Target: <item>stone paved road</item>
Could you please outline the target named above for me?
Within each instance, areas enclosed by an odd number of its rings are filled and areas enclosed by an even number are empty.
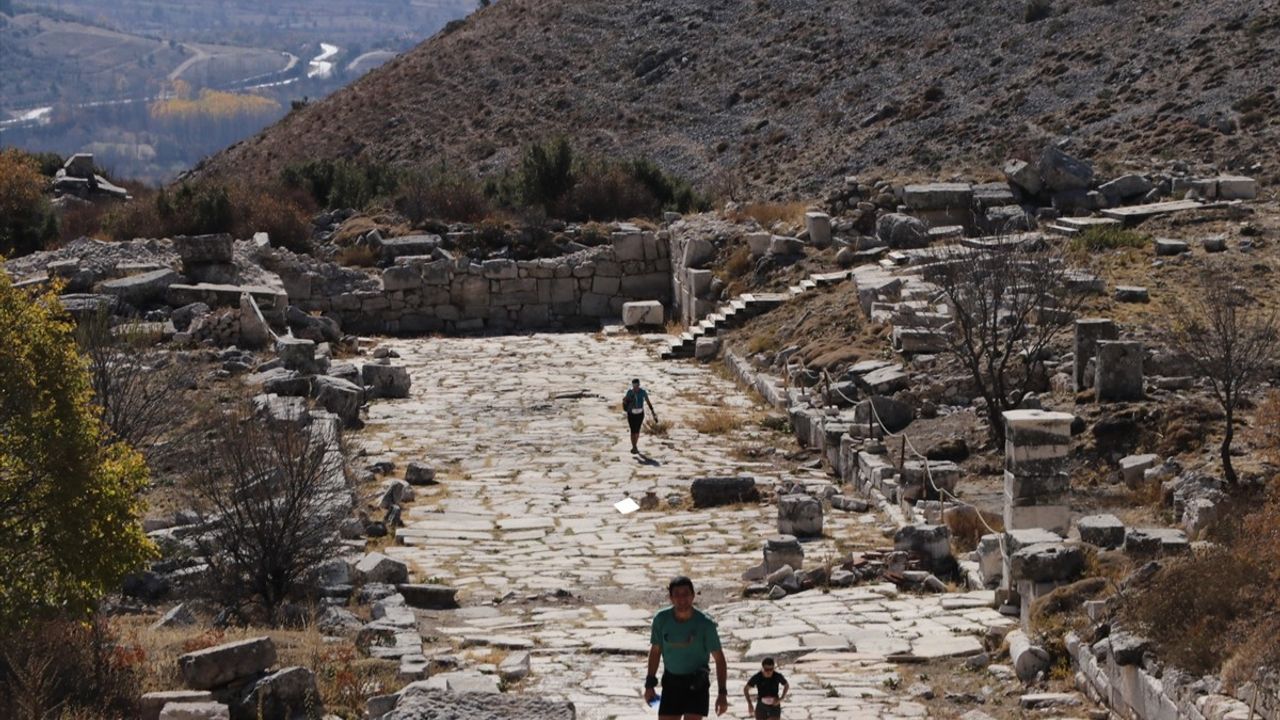
[[[886,655],[938,657],[978,652],[982,632],[1010,621],[985,607],[991,595],[901,596],[891,584],[801,594],[778,601],[737,599],[742,570],[759,562],[762,538],[775,533],[775,508],[770,505],[699,510],[667,508],[622,516],[612,504],[656,487],[660,497],[686,492],[692,477],[748,472],[767,485],[784,479],[825,484],[822,473],[782,478],[773,465],[739,461],[734,449],[769,441],[767,432],[749,427],[725,434],[701,435],[688,425],[710,409],[727,408],[747,418],[761,411],[735,386],[701,366],[657,361],[655,348],[632,338],[603,335],[547,334],[494,338],[387,341],[409,368],[414,382],[410,399],[373,403],[361,440],[372,460],[425,460],[437,466],[442,483],[420,490],[390,555],[409,562],[420,582],[432,577],[461,588],[462,611],[427,613],[427,643],[439,649],[473,646],[532,653],[532,674],[519,689],[574,700],[583,719],[654,717],[639,698],[648,623],[672,574],[690,574],[721,628],[730,662],[731,716],[745,716],[741,688],[763,654],[777,655],[794,687],[786,718],[923,717],[927,708],[891,691],[896,674]],[[883,547],[878,516],[834,513],[826,519],[826,538],[806,544],[806,565],[850,549]],[[632,376],[639,376],[650,391],[660,417],[674,425],[666,438],[642,438],[647,458],[632,457],[619,404]],[[549,593],[565,588],[584,602],[556,602]]]

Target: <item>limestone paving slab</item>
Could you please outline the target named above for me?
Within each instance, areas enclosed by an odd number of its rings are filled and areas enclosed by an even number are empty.
[[[419,488],[387,555],[410,565],[411,582],[445,582],[459,589],[460,611],[431,611],[433,648],[446,653],[471,645],[529,650],[532,670],[518,689],[575,702],[579,719],[653,718],[640,696],[648,625],[671,575],[689,574],[705,596],[737,597],[743,570],[760,562],[763,538],[778,534],[775,505],[736,506],[704,511],[667,507],[667,495],[688,496],[688,485],[695,477],[749,474],[767,489],[785,480],[821,487],[832,482],[820,469],[782,476],[769,465],[738,461],[734,449],[742,442],[769,441],[751,425],[724,435],[700,435],[689,422],[712,407],[751,412],[753,403],[730,382],[701,366],[661,362],[659,345],[613,335],[538,334],[522,336],[382,341],[399,355],[412,380],[409,398],[371,403],[365,429],[356,436],[369,461],[430,462],[440,484]],[[908,595],[885,583],[794,595],[775,601],[759,599],[713,604],[705,608],[718,622],[730,667],[731,712],[739,711],[741,686],[764,653],[778,655],[793,688],[784,716],[794,719],[925,717],[926,709],[895,691],[896,666],[885,659],[908,654],[935,657],[978,653],[983,632],[1014,624],[974,594]],[[873,515],[832,514],[825,518],[824,537],[805,542],[806,563],[839,558],[836,541],[883,548]],[[642,436],[640,456],[632,455],[620,403],[631,377],[642,378],[660,418],[672,426],[665,437]],[[660,510],[619,514],[612,505],[627,496],[638,500],[650,489],[660,498]],[[557,590],[581,599],[557,604]]]

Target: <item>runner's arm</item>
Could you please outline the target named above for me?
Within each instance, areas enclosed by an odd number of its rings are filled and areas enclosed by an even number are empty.
[[[650,647],[648,656],[646,677],[651,676],[656,676],[661,656],[661,647],[655,644]]]
[[[779,702],[786,698],[786,697],[789,692],[789,683],[784,679],[781,683],[782,691],[779,698]]]
[[[711,652],[716,664],[716,673],[718,688],[718,696],[727,696],[727,663],[723,651],[719,649]]]

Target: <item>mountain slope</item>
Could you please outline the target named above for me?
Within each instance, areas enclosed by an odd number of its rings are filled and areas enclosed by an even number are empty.
[[[1275,171],[1274,146],[1280,127],[1276,82],[1280,72],[1280,3],[1227,0],[1058,0],[1042,19],[1019,0],[885,0],[867,4],[833,0],[653,0],[619,3],[602,0],[501,0],[328,98],[293,113],[257,137],[230,148],[197,167],[196,175],[265,174],[306,158],[358,156],[401,163],[446,161],[488,171],[510,162],[522,144],[564,133],[581,148],[611,155],[642,154],[698,181],[727,176],[760,194],[815,193],[845,175],[876,167],[938,171],[974,163],[988,169],[1019,148],[1066,135],[1074,137],[1074,152],[1108,158],[1176,158]]]

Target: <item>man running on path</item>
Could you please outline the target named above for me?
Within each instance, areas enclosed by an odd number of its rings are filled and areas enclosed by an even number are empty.
[[[715,659],[718,691],[715,703],[716,715],[722,715],[728,709],[727,686],[727,667],[715,621],[693,606],[695,594],[692,581],[688,577],[678,576],[669,583],[669,595],[672,605],[656,614],[652,623],[651,646],[648,657],[644,696],[646,702],[652,702],[657,696],[655,689],[659,684],[657,672],[660,659],[663,665],[661,684],[662,693],[658,713],[659,720],[700,720],[708,715],[710,682],[708,655]]]
[[[641,388],[640,379],[632,379],[632,386],[625,394],[623,403],[631,433],[631,454],[638,454],[638,440],[645,417],[644,408],[647,404],[656,421],[656,412],[652,405],[647,392]]]

